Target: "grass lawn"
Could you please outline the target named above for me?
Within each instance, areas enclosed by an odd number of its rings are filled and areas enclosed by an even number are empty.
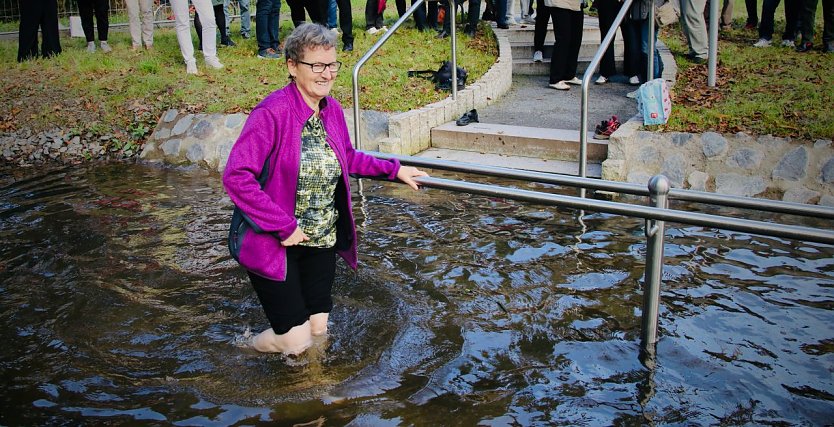
[[[205,69],[200,52],[195,53],[201,76],[187,76],[173,28],[155,29],[155,50],[151,52],[131,52],[129,33],[111,31],[109,41],[114,50],[111,54],[86,53],[84,38],[62,38],[63,55],[50,59],[16,63],[17,41],[0,41],[0,59],[4,64],[0,77],[0,103],[5,106],[0,113],[0,132],[26,128],[38,131],[58,127],[73,129],[80,133],[115,135],[118,140],[142,140],[152,129],[161,113],[170,108],[194,112],[217,112],[230,113],[250,110],[269,93],[284,86],[289,81],[285,60],[265,60],[256,58],[257,44],[254,39],[244,40],[238,36],[239,22],[232,22],[232,35],[238,46],[218,48],[218,56],[225,65],[223,70]],[[435,90],[433,83],[425,79],[407,76],[407,70],[437,69],[444,60],[450,59],[450,41],[436,39],[434,32],[418,32],[411,21],[398,31],[363,67],[359,76],[360,108],[387,112],[405,111],[444,99],[449,93]],[[364,3],[354,0],[354,19],[355,51],[348,53],[339,51],[339,59],[345,64],[331,94],[347,108],[352,108],[352,70],[359,58],[382,36],[368,36],[364,30]],[[470,82],[476,80],[491,67],[497,56],[497,43],[490,30],[482,28],[476,38],[470,38],[459,31],[457,63],[468,71]],[[292,23],[282,15],[281,41],[292,31]],[[395,23],[396,13],[389,7],[385,17],[388,25]],[[197,42],[196,33],[192,30],[195,47]]]
[[[674,54],[679,70],[673,97],[673,113],[667,125],[658,127],[668,131],[702,132],[708,130],[730,133],[742,131],[751,134],[764,134],[813,140],[819,138],[830,139],[834,137],[834,54],[826,54],[817,49],[810,53],[798,53],[788,47],[778,47],[784,27],[784,12],[781,3],[775,15],[774,47],[756,48],[751,46],[758,38],[758,31],[743,29],[747,16],[744,0],[735,0],[733,29],[719,32],[719,66],[717,72],[717,84],[715,88],[707,87],[707,65],[692,65],[684,56],[688,50],[679,25],[664,28],[660,36]],[[821,47],[822,19],[818,9],[814,45]],[[758,16],[761,20],[761,4]]]

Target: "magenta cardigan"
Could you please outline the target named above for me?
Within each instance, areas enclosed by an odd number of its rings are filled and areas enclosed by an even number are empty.
[[[272,280],[283,281],[286,277],[286,248],[279,243],[291,235],[298,225],[294,212],[301,153],[301,130],[314,112],[304,101],[295,83],[291,82],[285,87],[270,94],[252,111],[231,151],[223,176],[223,184],[233,203],[261,229],[262,233],[247,232],[241,245],[239,261],[248,271]],[[337,252],[353,270],[357,267],[356,234],[351,204],[349,175],[384,177],[395,180],[400,166],[396,160],[383,161],[354,149],[351,143],[342,107],[335,99],[328,97],[322,103],[319,116],[327,133],[327,142],[334,151],[341,167],[342,175],[334,196],[339,216],[337,223]],[[269,177],[263,189],[256,180],[270,151]]]

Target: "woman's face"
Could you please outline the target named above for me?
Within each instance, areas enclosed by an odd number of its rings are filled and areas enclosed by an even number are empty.
[[[287,62],[290,74],[295,78],[296,85],[309,106],[317,111],[320,100],[329,95],[335,80],[337,73],[332,71],[330,67],[326,67],[324,71],[316,74],[308,64],[330,64],[337,61],[336,49],[333,47],[329,48],[319,47],[310,49],[306,49],[298,62],[290,59]]]

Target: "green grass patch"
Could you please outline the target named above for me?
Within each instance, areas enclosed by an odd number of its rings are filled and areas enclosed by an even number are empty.
[[[129,33],[111,30],[109,42],[115,50],[110,54],[86,52],[83,38],[62,38],[63,53],[55,58],[16,63],[17,41],[0,41],[0,57],[6,65],[0,73],[1,101],[11,107],[0,113],[0,130],[28,129],[37,130],[59,127],[97,134],[112,133],[131,137],[144,136],[164,111],[173,108],[191,112],[220,113],[248,112],[267,95],[288,83],[286,60],[265,60],[256,58],[257,44],[254,38],[245,41],[238,36],[239,22],[232,22],[232,34],[238,46],[218,48],[218,55],[226,67],[221,70],[206,69],[199,51],[195,55],[201,75],[188,77],[173,28],[155,29],[155,51],[131,51]],[[434,32],[418,32],[409,21],[362,68],[359,75],[360,108],[389,112],[411,110],[446,98],[449,93],[435,90],[433,83],[425,79],[407,77],[407,71],[414,69],[437,69],[444,60],[450,59],[450,41],[436,39]],[[476,80],[491,67],[497,57],[497,42],[489,29],[483,26],[474,40],[459,32],[457,62],[469,72],[469,81]],[[359,59],[382,35],[369,36],[365,33],[361,10],[354,10],[355,51],[338,53],[344,67],[338,76],[332,94],[347,108],[352,108],[352,70]],[[292,31],[292,24],[287,20],[281,24],[281,41]],[[195,47],[197,43],[196,33],[192,30]]]

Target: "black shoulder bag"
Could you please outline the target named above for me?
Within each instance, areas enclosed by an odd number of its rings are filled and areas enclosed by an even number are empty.
[[[450,91],[452,84],[452,66],[450,61],[444,61],[440,68],[436,71],[432,70],[412,70],[408,71],[408,77],[420,77],[425,78],[434,82],[436,89]],[[461,67],[457,67],[457,85],[458,89],[462,89],[465,87],[467,76],[467,71]]]

